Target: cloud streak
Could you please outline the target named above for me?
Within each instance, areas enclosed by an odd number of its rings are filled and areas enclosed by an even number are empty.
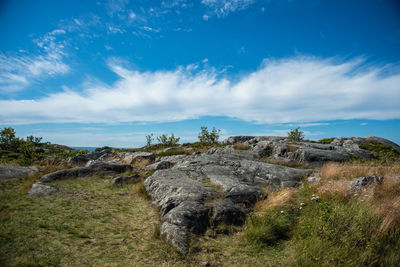
[[[57,29],[46,34],[42,37],[33,41],[43,51],[41,55],[37,55],[33,56],[22,53],[22,55],[8,56],[0,53],[0,92],[13,92],[22,90],[38,79],[48,78],[56,75],[68,73],[70,67],[62,61],[65,54],[63,51],[65,45],[61,42],[56,42],[56,36],[65,34],[66,32],[61,29]]]
[[[0,119],[3,124],[24,124],[38,122],[58,122],[113,123],[137,121],[156,122],[177,121],[205,116],[226,116],[259,123],[279,123],[325,121],[341,119],[393,119],[400,118],[400,74],[384,75],[385,67],[366,67],[360,59],[338,62],[333,59],[320,59],[312,57],[297,57],[283,60],[265,60],[259,69],[233,81],[220,75],[216,70],[187,67],[180,67],[172,71],[141,72],[130,70],[115,60],[109,62],[109,68],[120,77],[115,83],[108,85],[101,83],[85,83],[80,91],[68,90],[35,100],[16,101],[12,100],[0,100]]]
[[[246,9],[247,8],[255,2],[255,0],[202,0],[201,3],[208,8],[210,12],[220,18],[225,17],[231,13]],[[204,14],[203,18],[204,20],[208,20],[209,16]]]

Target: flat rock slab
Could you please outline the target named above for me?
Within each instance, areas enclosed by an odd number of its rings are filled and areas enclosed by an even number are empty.
[[[56,188],[51,186],[45,185],[41,183],[35,183],[27,194],[30,197],[40,197],[52,195],[59,192],[59,189]]]
[[[20,179],[27,177],[32,176],[39,172],[39,169],[36,167],[29,167],[15,166],[1,165],[0,168],[0,182],[5,181],[11,180]]]
[[[122,164],[103,162],[96,162],[88,167],[80,167],[62,170],[51,173],[45,175],[40,178],[40,182],[45,183],[50,183],[59,180],[89,176],[96,174],[106,175],[122,173],[132,170],[132,166],[126,164]]]

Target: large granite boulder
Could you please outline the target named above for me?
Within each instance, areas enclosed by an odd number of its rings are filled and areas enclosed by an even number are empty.
[[[175,236],[177,229],[195,234],[203,234],[211,225],[216,226],[222,223],[229,224],[240,224],[244,222],[245,216],[258,199],[265,197],[261,189],[268,187],[275,189],[288,186],[296,186],[302,177],[310,175],[312,170],[295,169],[255,160],[258,154],[253,151],[235,151],[232,146],[228,146],[211,150],[209,152],[198,155],[189,156],[178,162],[170,169],[157,171],[145,180],[145,188],[152,198],[153,204],[159,207],[161,220],[175,226],[164,229],[164,233],[172,244],[179,244],[182,235]]]
[[[0,182],[5,181],[11,180],[20,179],[27,177],[32,176],[39,172],[39,169],[36,167],[26,167],[18,166],[0,165]]]

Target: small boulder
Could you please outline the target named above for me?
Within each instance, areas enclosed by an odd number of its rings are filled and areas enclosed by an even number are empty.
[[[161,161],[154,163],[145,167],[145,170],[153,171],[163,169],[168,169],[174,166],[175,163],[168,161]]]
[[[30,197],[37,197],[48,196],[56,193],[60,190],[56,188],[51,186],[45,185],[39,182],[32,185],[32,187],[30,190],[27,195]]]
[[[164,222],[161,227],[161,237],[165,239],[166,241],[170,243],[176,248],[184,255],[188,255],[187,254],[189,250],[189,242],[190,240],[188,234],[183,230],[179,227],[173,224],[166,222]]]
[[[374,176],[369,176],[365,177],[360,177],[353,180],[350,185],[350,188],[347,193],[348,196],[355,196],[355,194],[359,193],[359,192],[364,190],[371,186],[372,184],[377,183],[381,184],[383,182],[383,178],[382,177]]]
[[[21,179],[27,177],[32,176],[39,172],[39,169],[36,167],[29,167],[15,166],[1,165],[0,168],[0,182],[5,181],[17,179]]]
[[[227,225],[240,225],[244,222],[245,218],[245,211],[241,208],[236,205],[229,199],[224,199],[217,202],[213,205],[214,209],[213,218],[212,217],[214,226],[216,226],[222,223],[226,224]]]
[[[322,179],[318,177],[308,177],[307,180],[309,183],[315,183],[320,181]]]

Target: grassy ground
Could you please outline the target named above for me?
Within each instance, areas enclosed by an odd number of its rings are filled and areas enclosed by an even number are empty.
[[[203,236],[193,238],[190,253],[186,259],[158,237],[159,219],[158,212],[144,194],[142,182],[111,187],[111,177],[95,177],[65,180],[53,184],[62,190],[58,195],[39,198],[27,198],[26,194],[37,177],[0,184],[0,266],[201,266],[202,262],[208,261],[213,266],[394,266],[400,261],[400,168],[399,162],[388,165],[369,163],[330,163],[320,169],[317,174],[322,178],[319,183],[311,184],[306,182],[299,188],[274,192],[265,200],[258,202],[243,227],[226,228],[228,235],[219,233],[218,229],[210,230]],[[365,175],[380,175],[385,177],[384,182],[371,188],[354,198],[345,197],[351,179]],[[318,200],[312,200],[313,196],[318,196]]]

